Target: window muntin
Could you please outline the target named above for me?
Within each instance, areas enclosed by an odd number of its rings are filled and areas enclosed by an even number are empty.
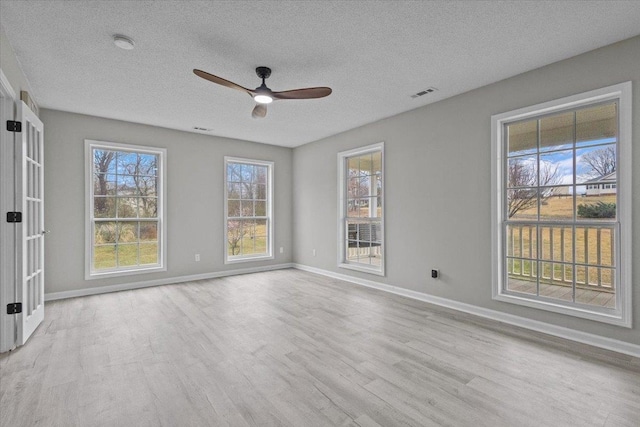
[[[340,220],[341,224],[340,243],[340,255],[339,266],[380,274],[384,274],[383,203],[383,144],[376,144],[371,146],[345,152],[339,154],[339,166],[341,187],[340,196]]]
[[[88,261],[87,266],[88,278],[106,275],[128,274],[145,271],[164,269],[163,248],[164,224],[162,218],[164,197],[162,175],[166,150],[86,140],[89,173],[87,178],[88,196]]]
[[[258,160],[238,159],[227,157],[225,161],[225,262],[232,262],[273,258],[273,241],[272,230],[273,226],[272,203],[272,189],[273,163]]]
[[[628,228],[629,209],[628,202],[630,180],[621,180],[621,172],[629,176],[622,152],[629,149],[630,133],[630,104],[623,95],[623,83],[607,94],[605,89],[569,98],[540,105],[493,117],[493,132],[499,160],[496,164],[498,191],[494,244],[497,268],[494,272],[494,298],[501,300],[626,326],[630,325],[630,261],[630,245],[621,231],[622,227]]]

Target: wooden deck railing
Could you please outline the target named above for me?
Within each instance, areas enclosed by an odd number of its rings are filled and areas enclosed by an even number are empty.
[[[509,224],[507,228],[507,254],[509,258],[507,265],[507,272],[510,277],[534,281],[540,276],[540,282],[573,287],[574,276],[576,287],[609,291],[613,291],[615,272],[614,225],[581,226],[559,225],[547,225]],[[536,268],[536,260],[540,265]]]

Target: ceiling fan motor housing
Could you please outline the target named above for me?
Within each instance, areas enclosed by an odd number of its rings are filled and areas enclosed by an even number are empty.
[[[261,66],[256,68],[256,74],[262,79],[266,79],[270,77],[271,73],[271,69],[268,67]]]

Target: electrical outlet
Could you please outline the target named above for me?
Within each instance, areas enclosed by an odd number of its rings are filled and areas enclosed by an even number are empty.
[[[200,260],[200,254],[195,254],[195,262],[199,262]]]
[[[436,269],[432,269],[431,272],[431,277],[434,278],[434,279],[439,277],[439,271]]]
[[[312,254],[315,258],[316,254],[316,249],[313,249],[312,252]]]

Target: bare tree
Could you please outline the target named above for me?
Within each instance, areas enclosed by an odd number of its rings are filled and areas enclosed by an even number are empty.
[[[538,191],[538,187],[557,185],[561,183],[561,177],[558,171],[558,164],[540,163],[539,178],[536,171],[535,164],[531,162],[517,160],[509,164],[508,178],[509,186],[514,188],[509,190],[508,195],[508,217],[510,218],[519,211],[535,207],[538,202],[538,194],[541,201],[545,200],[554,194],[554,188],[541,188]]]
[[[156,156],[150,155],[137,155],[135,163],[127,163],[123,165],[126,173],[133,176],[136,194],[140,196],[139,201],[141,210],[140,215],[146,217],[150,216],[152,217],[157,215],[157,205],[155,196],[157,196],[157,160]]]
[[[109,170],[112,161],[114,160],[115,152],[103,150],[94,150],[94,176],[98,179],[93,183],[98,186],[94,191],[96,195],[100,195],[107,196],[107,183],[106,174]],[[107,202],[106,198],[101,197],[94,200],[94,207],[97,212],[105,212],[107,208]]]
[[[242,225],[240,220],[231,220],[233,221],[228,221],[227,226],[228,240],[229,246],[231,250],[231,255],[235,255],[239,254],[240,250],[240,243],[246,234],[246,229]]]
[[[587,172],[588,178],[595,178],[607,175],[615,171],[616,169],[616,150],[611,146],[598,149],[587,153],[580,157],[580,162],[589,167],[590,171]]]

